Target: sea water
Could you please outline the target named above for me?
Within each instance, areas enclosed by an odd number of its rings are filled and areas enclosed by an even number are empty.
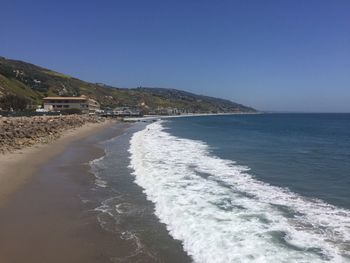
[[[350,114],[262,114],[260,115],[239,115],[177,118],[160,121],[150,124],[130,136],[129,159],[129,167],[135,183],[141,187],[146,197],[154,206],[154,213],[165,226],[172,238],[181,242],[183,249],[196,262],[350,262]]]

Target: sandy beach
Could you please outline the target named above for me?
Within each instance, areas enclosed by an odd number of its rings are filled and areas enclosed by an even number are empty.
[[[103,123],[88,123],[81,127],[65,131],[60,138],[53,142],[48,144],[39,144],[10,153],[4,154],[0,154],[0,207],[15,190],[29,180],[32,175],[36,172],[39,166],[45,163],[50,159],[59,154],[62,153],[66,146],[74,141],[85,138],[98,132],[113,124],[113,121],[107,121]]]
[[[96,217],[92,210],[96,204],[84,204],[81,200],[80,195],[89,189],[95,180],[89,171],[88,162],[103,155],[103,150],[97,146],[98,142],[117,136],[128,126],[128,124],[109,122],[94,124],[87,124],[82,127],[66,132],[61,138],[52,143],[45,145],[39,145],[1,156],[0,161],[0,262],[36,262],[109,262],[118,244],[114,236],[103,231],[98,224]]]

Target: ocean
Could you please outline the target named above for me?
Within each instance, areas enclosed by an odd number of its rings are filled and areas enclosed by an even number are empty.
[[[98,185],[96,190],[104,193],[98,208],[101,225],[136,247],[131,254],[115,260],[118,262],[324,262],[350,262],[350,114],[256,114],[175,118],[158,121],[150,124],[136,124],[123,135],[104,143],[106,155],[90,164]]]

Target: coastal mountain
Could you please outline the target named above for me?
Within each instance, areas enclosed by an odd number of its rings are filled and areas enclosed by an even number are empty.
[[[102,107],[116,107],[120,106],[137,107],[150,111],[159,108],[175,108],[189,112],[255,112],[255,109],[227,100],[200,95],[180,90],[160,88],[148,88],[142,87],[130,89],[114,87],[99,83],[91,83],[25,62],[0,57],[0,97],[8,94],[12,94],[27,98],[34,105],[42,104],[42,98],[49,96],[78,96],[85,95],[100,102]]]

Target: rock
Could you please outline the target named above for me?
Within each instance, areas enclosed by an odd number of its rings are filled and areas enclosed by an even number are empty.
[[[18,149],[38,143],[47,143],[59,137],[63,131],[79,127],[87,123],[95,123],[104,121],[104,119],[94,116],[71,115],[69,116],[64,116],[50,117],[46,116],[24,117],[14,117],[10,118],[0,117],[0,153],[4,153]]]

